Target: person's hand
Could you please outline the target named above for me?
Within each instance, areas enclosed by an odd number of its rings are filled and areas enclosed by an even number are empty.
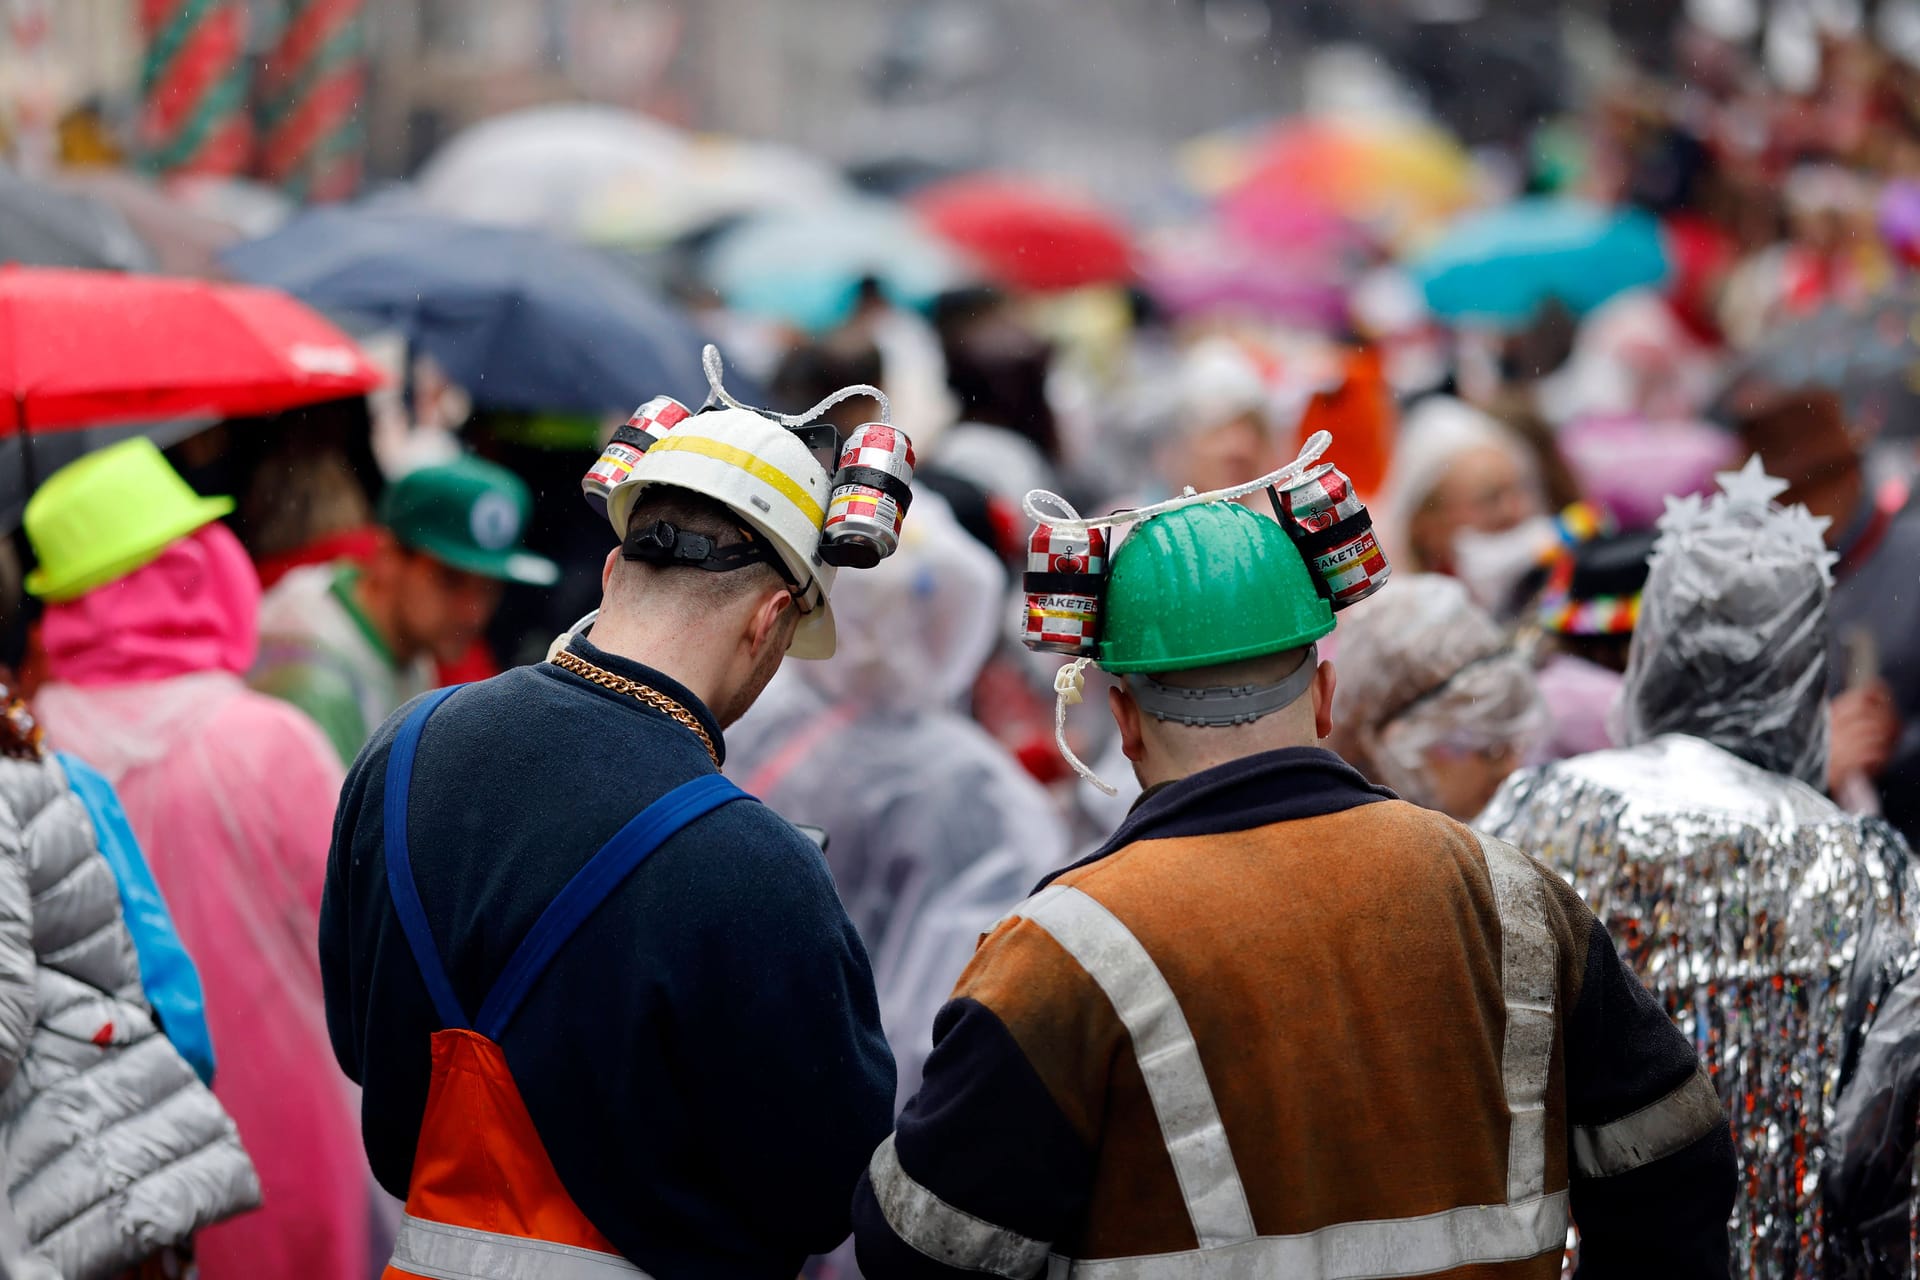
[[[1828,770],[1829,790],[1837,789],[1846,778],[1857,776],[1878,777],[1889,763],[1900,732],[1900,722],[1890,691],[1883,681],[1875,682],[1842,692],[1830,702],[1831,737]]]

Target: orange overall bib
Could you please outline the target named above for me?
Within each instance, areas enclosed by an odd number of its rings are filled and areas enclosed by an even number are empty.
[[[551,1163],[513,1079],[498,1039],[529,990],[569,937],[651,852],[673,834],[714,808],[747,795],[720,775],[706,775],[676,788],[637,815],[582,867],[547,907],[507,963],[471,1025],[447,978],[412,875],[407,838],[407,806],[413,762],[427,720],[455,689],[444,689],[427,698],[408,718],[395,738],[386,771],[384,830],[388,882],[397,915],[442,1025],[431,1040],[432,1071],[403,1220],[384,1280],[633,1280],[646,1274],[618,1254],[575,1204]]]

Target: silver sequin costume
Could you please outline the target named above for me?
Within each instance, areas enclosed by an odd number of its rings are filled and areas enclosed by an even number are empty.
[[[1694,1042],[1728,1108],[1742,1170],[1732,1227],[1737,1276],[1770,1277],[1908,1273],[1907,1265],[1861,1271],[1855,1253],[1821,1194],[1841,1086],[1850,1079],[1866,1028],[1893,985],[1913,970],[1919,945],[1908,851],[1899,836],[1879,819],[1851,817],[1803,782],[1758,767],[1700,739],[1670,733],[1629,749],[1601,752],[1514,775],[1475,825],[1534,853],[1570,880],[1609,929],[1626,960]]]

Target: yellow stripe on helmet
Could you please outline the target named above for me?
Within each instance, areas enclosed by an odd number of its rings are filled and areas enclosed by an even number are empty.
[[[650,447],[649,453],[683,451],[710,458],[742,470],[782,494],[817,527],[824,522],[824,513],[821,507],[799,483],[778,468],[746,450],[703,436],[690,433],[670,433]]]

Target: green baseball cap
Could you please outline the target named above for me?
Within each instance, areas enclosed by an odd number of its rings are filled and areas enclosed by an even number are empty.
[[[420,467],[394,480],[381,495],[379,519],[401,544],[428,555],[456,569],[492,578],[538,586],[550,586],[560,578],[559,568],[553,561],[526,551],[520,543],[533,503],[527,484],[509,470],[469,455],[448,462]]]

